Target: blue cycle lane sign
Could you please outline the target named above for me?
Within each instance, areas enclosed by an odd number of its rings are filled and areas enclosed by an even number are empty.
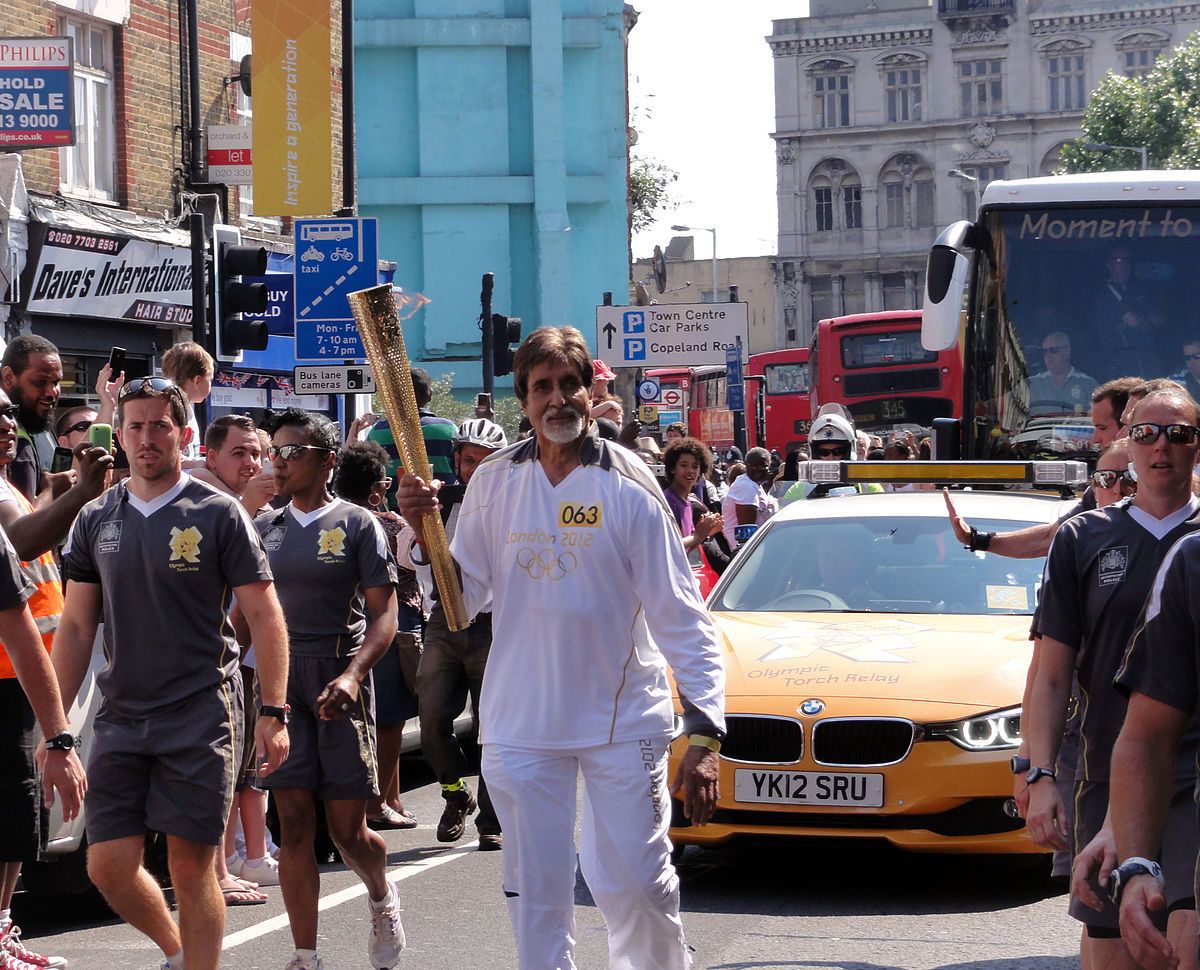
[[[377,220],[373,218],[297,219],[295,223],[296,254],[295,279],[296,358],[302,360],[361,358],[364,352],[347,298],[349,293],[375,285],[377,281],[378,251]]]

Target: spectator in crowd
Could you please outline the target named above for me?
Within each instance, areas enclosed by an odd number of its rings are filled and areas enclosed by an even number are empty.
[[[453,451],[452,438],[457,425],[447,418],[438,417],[428,406],[432,400],[433,386],[431,377],[425,369],[413,365],[410,372],[423,437],[429,462],[435,477],[450,485],[456,480],[453,468]],[[389,457],[387,473],[393,484],[388,496],[388,507],[396,511],[395,489],[399,476],[403,474],[399,454],[388,418],[380,418],[368,433],[367,438],[381,445]]]
[[[620,398],[609,391],[610,382],[616,379],[615,373],[601,360],[597,359],[592,362],[594,375],[591,393],[591,415],[593,419],[605,418],[615,423],[618,428],[623,424],[624,418],[623,405]]]
[[[274,496],[274,481],[272,473],[263,470],[264,453],[259,435],[259,430],[252,419],[244,415],[227,415],[213,421],[205,431],[205,453],[203,466],[190,471],[192,476],[238,499],[249,514],[254,516],[267,507]]]
[[[736,526],[752,525],[756,528],[765,522],[778,508],[778,502],[766,493],[763,484],[769,481],[769,453],[766,449],[755,447],[746,452],[745,473],[732,482],[722,502],[723,532],[731,550],[736,550],[740,544],[736,534]]]
[[[73,449],[82,441],[88,440],[91,425],[97,420],[98,415],[96,410],[87,405],[80,405],[71,408],[57,415],[54,426],[57,444],[61,447],[65,447]]]
[[[455,842],[463,836],[468,815],[480,809],[475,821],[480,851],[502,849],[502,828],[481,772],[476,799],[464,777],[469,767],[467,755],[455,733],[454,722],[470,696],[473,712],[478,722],[480,696],[492,638],[492,619],[490,611],[477,614],[465,630],[450,631],[441,602],[433,597],[433,586],[426,586],[425,601],[429,617],[426,628],[426,646],[417,675],[423,753],[438,780],[445,803],[436,831],[438,842]],[[481,463],[508,444],[501,427],[487,420],[477,419],[462,423],[455,435],[455,461],[459,484],[440,489],[441,512],[447,535],[452,540],[459,520],[465,491]],[[400,563],[411,566],[410,544],[401,550]]]
[[[18,441],[16,458],[9,465],[9,481],[32,501],[44,489],[49,488],[52,495],[58,495],[72,483],[68,472],[51,475],[49,471],[56,442],[50,427],[50,416],[59,398],[63,373],[61,360],[57,347],[47,339],[33,334],[22,334],[8,343],[0,360],[0,387],[18,408]]]
[[[626,422],[622,427],[618,439],[618,443],[630,450],[636,450],[637,444],[637,440],[641,435],[642,429],[640,421],[635,418]],[[523,421],[528,419],[522,418]]]
[[[0,526],[5,537],[4,548],[17,552],[24,581],[7,591],[8,605],[0,607],[0,617],[17,637],[22,633],[21,611],[30,613],[48,659],[63,606],[61,577],[53,551],[84,504],[101,493],[111,459],[103,449],[78,447],[81,480],[52,503],[35,510],[34,505],[4,477],[18,452],[17,406],[0,390]],[[19,928],[11,939],[9,911],[23,861],[35,861],[46,836],[48,816],[40,803],[34,752],[38,739],[34,721],[35,708],[18,681],[15,656],[0,653],[0,709],[4,712],[0,743],[1,763],[5,765],[4,783],[0,790],[0,814],[8,821],[0,830],[0,968],[14,956],[38,967],[61,967],[66,961],[33,953],[21,947]],[[8,585],[6,559],[0,555],[0,587]],[[41,713],[46,712],[46,698],[42,698]],[[20,650],[20,643],[14,643],[12,653]]]
[[[1027,823],[1032,839],[1049,848],[1073,848],[1075,856],[1071,914],[1087,926],[1086,948],[1094,966],[1128,965],[1130,958],[1118,932],[1118,912],[1096,881],[1096,870],[1110,871],[1114,854],[1108,810],[1111,754],[1125,714],[1126,700],[1112,686],[1159,564],[1177,539],[1200,528],[1200,501],[1191,492],[1192,473],[1200,447],[1200,407],[1182,392],[1160,391],[1147,394],[1133,411],[1129,447],[1139,487],[1133,500],[1076,515],[1061,525],[1050,550],[1035,632],[1041,637],[1037,675],[1033,680],[1022,719],[1031,763],[1026,779],[1030,787]],[[1174,941],[1189,940],[1194,961],[1197,932],[1193,880],[1199,837],[1191,794],[1195,780],[1193,735],[1185,756],[1177,760],[1173,798],[1162,855],[1169,908],[1168,933]],[[1077,672],[1082,700],[1080,754],[1076,771],[1074,831],[1067,832],[1063,803],[1054,784],[1056,758],[1063,733],[1073,672]]]
[[[183,450],[184,468],[188,470],[203,467],[201,452],[202,438],[194,406],[205,401],[209,396],[215,372],[215,361],[201,345],[192,341],[185,341],[172,346],[162,356],[162,368],[164,376],[173,381],[183,392],[188,404],[188,425],[192,433]]]
[[[342,441],[339,429],[327,418],[289,407],[276,420],[271,451],[277,493],[290,500],[284,508],[260,515],[255,522],[275,575],[289,638],[288,706],[290,711],[291,758],[264,782],[275,796],[281,835],[279,874],[296,953],[287,970],[321,970],[323,964],[317,952],[319,877],[314,851],[317,797],[323,801],[331,838],[345,862],[367,887],[371,928],[367,958],[377,970],[394,966],[405,943],[396,886],[386,875],[386,844],[366,823],[366,802],[379,794],[376,759],[372,750],[375,731],[370,670],[391,644],[397,631],[396,571],[382,529],[368,510],[328,495],[326,488]]]
[[[697,517],[693,513],[692,499],[695,495],[695,486],[703,481],[708,469],[710,450],[696,438],[685,437],[669,443],[663,457],[665,476],[668,484],[664,489],[664,495],[682,535],[684,547],[688,551],[700,545],[723,526],[722,516],[706,511]]]
[[[189,437],[186,397],[173,381],[155,377],[126,381],[118,403],[119,433],[130,460],[130,476],[84,507],[72,527],[64,551],[68,579],[64,611],[52,657],[65,703],[74,701],[88,668],[98,625],[102,618],[107,664],[98,681],[106,716],[96,719],[90,760],[87,823],[89,875],[116,913],[152,939],[167,957],[166,967],[215,970],[219,963],[225,911],[213,867],[230,809],[239,739],[242,683],[227,607],[233,592],[254,638],[263,702],[255,732],[262,773],[270,773],[288,756],[285,697],[287,640],[266,557],[245,511],[231,498],[183,474],[181,449]],[[142,864],[145,832],[164,832],[180,924],[174,924],[159,886]]]
[[[687,433],[686,425],[679,421],[668,423],[664,433],[664,441],[668,444],[673,441],[686,437]]]
[[[399,788],[399,760],[406,721],[417,715],[416,675],[422,652],[422,599],[415,572],[407,568],[397,568],[397,634],[372,670],[376,726],[376,754],[379,794],[367,801],[367,825],[374,830],[410,829],[417,826],[416,818],[404,808]],[[386,537],[389,553],[398,560],[400,538],[412,535],[402,517],[385,508],[387,492],[392,483],[386,475],[387,455],[377,443],[369,441],[351,441],[346,444],[339,455],[333,479],[333,491],[339,497],[373,512]]]
[[[723,673],[715,639],[662,492],[646,469],[625,452],[589,433],[591,355],[583,335],[572,327],[534,330],[514,359],[514,387],[537,435],[484,461],[467,489],[451,549],[461,572],[467,614],[492,606],[494,635],[480,708],[483,769],[505,833],[504,885],[522,969],[574,966],[574,894],[576,858],[609,930],[611,966],[683,970],[690,962],[679,916],[678,878],[670,862],[670,791],[680,792],[683,810],[695,825],[709,821],[717,799],[716,751],[723,729]],[[427,563],[419,521],[438,507],[436,485],[406,475],[399,490],[401,509],[416,531],[415,563]],[[690,740],[674,784],[668,790],[667,747],[673,719],[667,675],[668,662],[683,700]],[[575,843],[577,779],[584,779],[582,831],[577,854]]]

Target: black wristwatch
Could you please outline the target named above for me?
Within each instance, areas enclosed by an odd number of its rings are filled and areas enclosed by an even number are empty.
[[[67,731],[52,738],[46,740],[45,745],[47,750],[66,752],[72,750],[76,744],[76,740],[74,736]]]
[[[1039,766],[1034,766],[1029,769],[1025,775],[1025,779],[1028,785],[1032,785],[1043,777],[1055,778],[1057,773],[1055,769]]]
[[[965,548],[972,552],[981,551],[987,551],[990,545],[991,540],[995,536],[996,532],[990,532],[980,533],[974,525],[970,527],[968,544]]]
[[[1010,771],[1015,775],[1027,773],[1031,767],[1030,759],[1022,757],[1018,755],[1013,755],[1010,759]]]
[[[1161,881],[1163,877],[1161,867],[1154,861],[1141,857],[1130,857],[1119,866],[1111,871],[1109,886],[1109,894],[1114,904],[1119,906],[1122,893],[1125,885],[1129,880],[1138,875],[1148,874]]]
[[[277,706],[263,705],[259,707],[259,715],[265,717],[273,717],[277,719],[285,726],[289,723],[290,717],[290,705],[286,704],[282,706]]]

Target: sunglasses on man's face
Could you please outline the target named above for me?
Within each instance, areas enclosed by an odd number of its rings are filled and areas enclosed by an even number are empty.
[[[80,421],[60,431],[60,436],[65,436],[74,433],[80,433],[89,430],[93,422],[87,421]]]
[[[10,403],[10,404],[0,407],[0,416],[13,421],[18,421],[20,413],[20,405]]]
[[[1167,442],[1173,445],[1189,445],[1194,443],[1200,434],[1200,429],[1191,425],[1180,423],[1161,425],[1147,422],[1132,425],[1129,429],[1129,437],[1132,442],[1142,445],[1150,445],[1156,442],[1160,436],[1165,433]]]
[[[268,454],[272,461],[282,460],[287,461],[294,461],[303,456],[304,452],[310,450],[326,452],[333,450],[322,446],[294,444],[286,444],[279,446],[273,446],[268,449]]]

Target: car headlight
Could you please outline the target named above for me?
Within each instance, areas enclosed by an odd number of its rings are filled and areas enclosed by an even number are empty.
[[[1018,747],[1021,742],[1020,724],[1021,708],[1015,707],[958,721],[927,725],[925,733],[925,739],[942,739],[949,740],[965,750],[984,751]]]

